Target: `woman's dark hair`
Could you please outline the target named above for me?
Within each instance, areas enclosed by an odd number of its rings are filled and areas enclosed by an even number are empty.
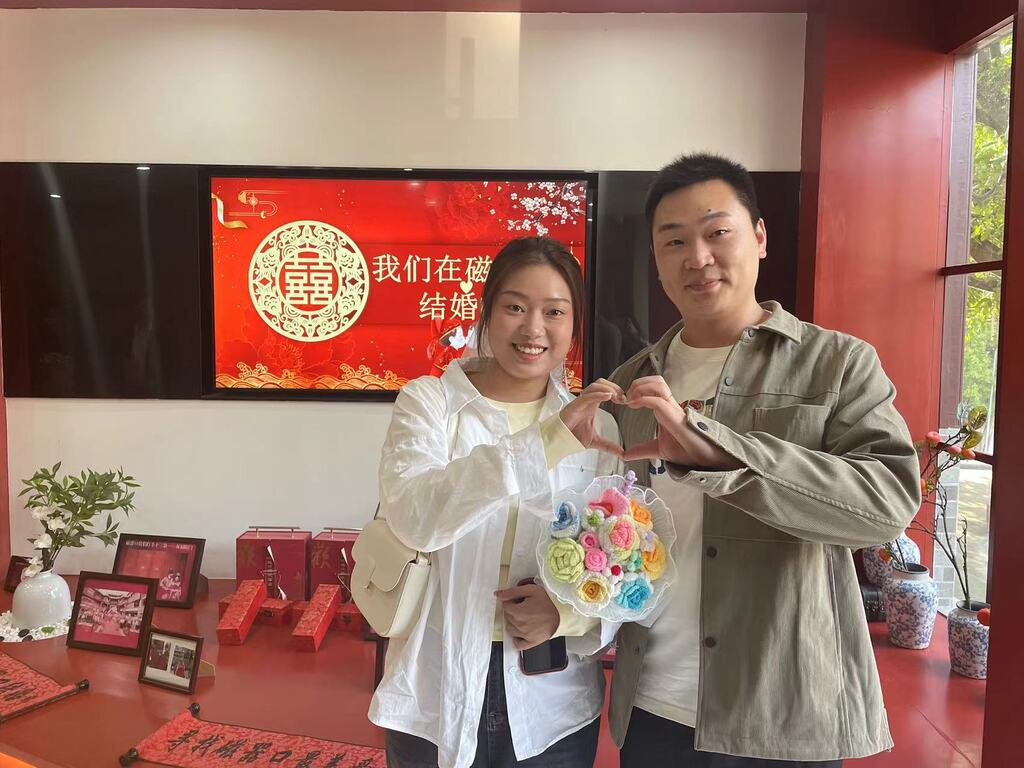
[[[481,312],[477,330],[477,349],[481,348],[486,337],[487,329],[497,296],[508,276],[522,268],[540,265],[551,266],[560,274],[569,287],[572,304],[573,329],[571,350],[582,350],[582,319],[584,314],[585,292],[583,277],[579,262],[565,246],[557,240],[546,237],[522,237],[508,242],[498,253],[492,262],[483,291]]]

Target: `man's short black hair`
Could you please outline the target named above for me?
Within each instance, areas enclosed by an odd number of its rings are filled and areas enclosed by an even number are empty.
[[[735,192],[740,202],[748,211],[752,222],[755,226],[760,217],[755,190],[751,176],[745,167],[738,163],[718,155],[707,153],[696,153],[682,156],[659,171],[655,177],[648,191],[645,206],[645,212],[649,231],[653,226],[653,219],[656,208],[665,196],[678,190],[711,180],[720,180],[730,185]]]

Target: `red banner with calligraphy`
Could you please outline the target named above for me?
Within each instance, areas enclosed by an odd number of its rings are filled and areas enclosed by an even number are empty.
[[[188,709],[165,724],[122,758],[121,765],[128,765],[137,760],[178,768],[231,768],[242,765],[252,768],[386,768],[385,749],[279,733],[201,720]]]
[[[63,685],[4,653],[0,653],[0,723],[86,689],[89,685],[84,681],[78,684]]]
[[[560,240],[584,263],[588,212],[586,181],[302,179],[298,178],[211,178],[215,370],[216,388],[359,389],[396,390],[410,379],[426,374],[439,375],[450,361],[463,353],[479,315],[482,290],[492,259],[504,244],[515,237],[545,235]],[[572,385],[580,385],[583,360],[575,359],[567,366]]]

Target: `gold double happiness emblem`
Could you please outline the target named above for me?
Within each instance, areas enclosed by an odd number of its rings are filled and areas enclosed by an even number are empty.
[[[356,243],[342,231],[327,223],[309,220],[289,222],[272,231],[260,244],[253,254],[249,269],[249,291],[254,307],[265,322],[278,333],[299,342],[315,342],[334,338],[353,326],[365,307],[370,287],[368,268],[364,257]]]

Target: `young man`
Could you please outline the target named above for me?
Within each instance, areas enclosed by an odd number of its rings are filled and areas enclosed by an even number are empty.
[[[627,395],[611,408],[619,423],[629,467],[670,506],[678,532],[673,555],[679,571],[671,596],[650,629],[632,623],[622,628],[613,682],[610,722],[624,768],[663,766],[723,768],[814,763],[831,766],[892,747],[851,551],[892,539],[905,528],[920,506],[917,457],[905,424],[893,404],[895,393],[871,345],[850,336],[802,322],[773,302],[757,303],[754,287],[768,241],[750,176],[742,166],[716,156],[699,154],[683,157],[660,171],[649,192],[646,208],[659,280],[683,319],[657,343],[626,362],[610,377]]]

